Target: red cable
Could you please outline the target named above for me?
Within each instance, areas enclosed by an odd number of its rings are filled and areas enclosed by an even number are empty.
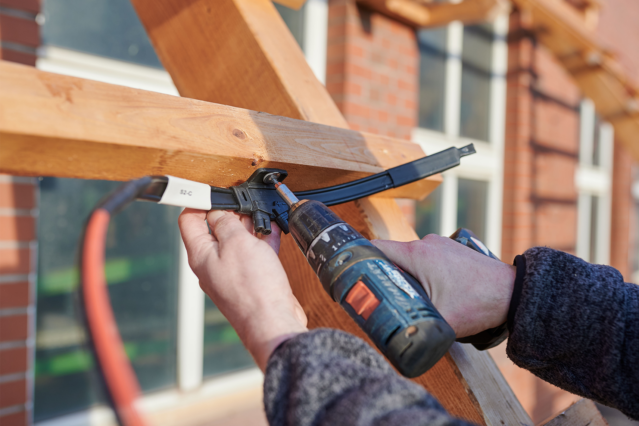
[[[96,209],[90,218],[86,230],[84,241],[82,257],[83,261],[82,270],[82,291],[87,321],[98,361],[118,415],[124,426],[146,426],[145,421],[135,407],[135,402],[140,394],[139,384],[125,352],[123,343],[117,328],[107,289],[104,271],[105,247],[106,236],[110,219],[110,213],[103,209]]]

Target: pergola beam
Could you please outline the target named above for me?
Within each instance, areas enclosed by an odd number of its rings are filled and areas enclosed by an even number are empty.
[[[443,26],[455,21],[460,21],[465,24],[474,24],[493,20],[496,16],[507,12],[509,8],[509,2],[505,0],[465,0],[459,3],[429,3],[413,0],[356,0],[360,4],[413,27],[420,28]]]
[[[415,143],[231,107],[39,71],[31,67],[0,61],[0,172],[19,175],[69,177],[91,179],[125,180],[151,174],[169,174],[214,185],[227,187],[244,181],[257,167],[285,168],[291,174],[287,182],[295,190],[311,189],[350,181],[423,156],[423,150]],[[402,195],[424,197],[440,183],[442,177],[436,176],[413,185]]]
[[[616,136],[632,154],[639,161],[639,116],[637,112],[639,103],[637,83],[629,79],[621,66],[598,40],[595,33],[591,31],[584,21],[584,16],[566,2],[553,0],[512,0],[525,15],[530,30],[534,31],[543,45],[550,50],[573,78],[583,94],[592,100],[598,113],[603,119],[612,123]],[[593,8],[597,7],[597,2],[588,2],[593,4]]]

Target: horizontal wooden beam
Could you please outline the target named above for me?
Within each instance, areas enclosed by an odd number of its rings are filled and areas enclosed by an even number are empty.
[[[572,76],[584,95],[592,100],[599,115],[605,119],[609,118],[615,130],[615,137],[619,139],[632,154],[639,161],[639,140],[637,136],[639,128],[639,117],[636,113],[636,106],[639,102],[637,95],[639,88],[636,81],[629,78],[624,70],[614,57],[599,41],[596,35],[586,24],[583,17],[576,9],[565,2],[553,0],[512,0],[526,17],[530,27],[542,44],[555,55],[558,60]]]
[[[505,13],[509,10],[509,0],[465,0],[459,3],[426,3],[414,0],[358,0],[358,3],[413,27],[420,28],[442,26],[454,21],[460,21],[466,24],[471,24],[492,21],[498,14]]]
[[[341,183],[360,178],[423,156],[423,150],[414,143],[232,107],[150,92],[49,73],[25,66],[0,61],[0,172],[17,175],[44,176],[115,180],[124,180],[151,174],[168,174],[227,188],[243,181],[258,167],[284,168],[290,173],[287,181],[294,190],[312,189]],[[436,176],[406,187],[401,196],[423,197],[433,190],[442,179]]]

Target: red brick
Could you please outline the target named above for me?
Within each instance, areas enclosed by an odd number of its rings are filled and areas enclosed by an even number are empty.
[[[539,153],[535,155],[534,163],[535,171],[535,195],[538,197],[576,201],[577,197],[577,191],[575,185],[575,176],[577,163],[577,159],[554,153]]]
[[[0,5],[7,7],[26,11],[34,13],[38,13],[40,10],[40,0],[0,0]]]
[[[30,241],[35,239],[36,232],[35,225],[35,218],[28,216],[0,216],[0,241]]]
[[[26,347],[0,350],[0,375],[14,374],[15,373],[26,372],[28,368],[28,351]]]
[[[23,379],[15,381],[0,383],[0,408],[3,408],[26,403],[27,399],[27,387],[26,380]],[[4,420],[1,416],[0,420]]]
[[[40,43],[39,27],[35,20],[29,20],[12,16],[0,14],[0,40],[26,45],[32,47],[38,47]]]
[[[30,259],[30,250],[27,248],[23,249],[0,249],[0,274],[24,274],[29,273],[31,264]]]
[[[0,426],[28,426],[28,417],[26,411],[21,411],[19,412],[13,413],[2,416],[0,416]]]
[[[30,299],[29,282],[19,282],[17,283],[8,283],[0,284],[0,308],[6,308],[25,307],[29,305]]]
[[[0,182],[0,208],[31,209],[35,207],[35,186],[32,184],[24,184]]]
[[[0,48],[0,59],[25,65],[35,66],[37,57],[35,54],[26,53],[13,50],[5,48]]]
[[[19,315],[4,316],[0,317],[0,341],[10,341],[23,340],[28,337],[28,319],[27,315],[23,314]]]

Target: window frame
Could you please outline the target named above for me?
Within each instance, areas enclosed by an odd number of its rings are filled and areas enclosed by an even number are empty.
[[[488,141],[482,141],[460,136],[460,125],[461,103],[463,25],[460,21],[453,22],[447,26],[445,99],[444,110],[444,132],[417,127],[413,130],[412,140],[417,143],[429,154],[454,146],[460,147],[472,143],[476,146],[477,154],[464,158],[459,166],[443,173],[440,232],[441,235],[451,235],[457,228],[457,213],[458,179],[463,178],[488,182],[488,194],[486,218],[486,245],[499,257],[501,251],[504,143],[505,132],[506,88],[508,15],[499,15],[493,22],[494,39],[492,43],[492,55],[490,91],[489,136]]]
[[[610,264],[610,238],[612,214],[612,177],[614,141],[614,130],[610,123],[602,122],[599,126],[599,158],[600,165],[595,167],[592,163],[596,118],[594,104],[590,99],[585,99],[581,102],[580,111],[579,161],[575,174],[575,185],[578,194],[577,209],[577,230],[576,255],[589,262],[600,264]],[[594,259],[590,259],[591,227],[591,205],[593,196],[599,197],[597,208],[596,239],[597,245]]]

